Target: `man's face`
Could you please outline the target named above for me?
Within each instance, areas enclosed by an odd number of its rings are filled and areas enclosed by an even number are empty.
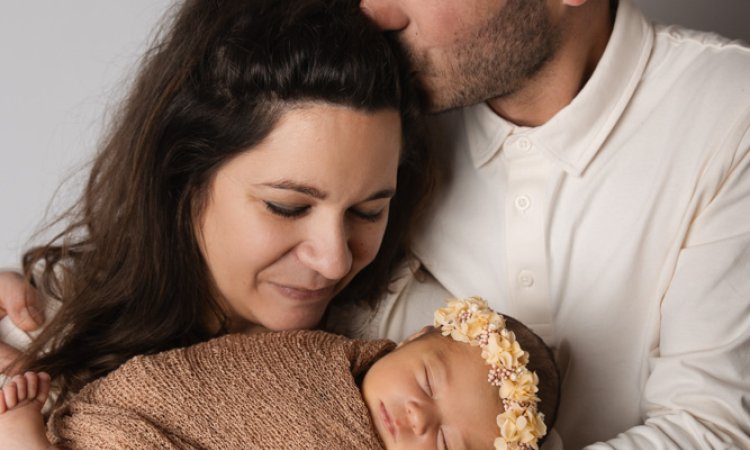
[[[547,0],[362,0],[361,7],[382,29],[395,32],[408,53],[418,79],[429,94],[432,111],[438,111],[474,104],[515,93],[552,57],[558,45],[560,32],[552,17]]]

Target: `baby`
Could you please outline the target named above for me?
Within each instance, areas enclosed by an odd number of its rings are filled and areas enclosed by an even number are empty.
[[[229,335],[187,348],[134,358],[104,378],[91,383],[53,412],[45,435],[41,409],[50,391],[50,379],[44,374],[29,373],[15,377],[4,387],[0,405],[0,448],[147,448],[388,449],[485,449],[536,449],[554,419],[558,400],[559,378],[550,350],[523,324],[493,312],[481,298],[452,300],[435,313],[434,327],[427,327],[397,347],[390,341],[358,341],[319,331],[269,332],[247,335]]]

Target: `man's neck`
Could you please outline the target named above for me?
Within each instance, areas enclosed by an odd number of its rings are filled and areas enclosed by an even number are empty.
[[[488,104],[497,114],[516,125],[533,127],[542,125],[548,121],[573,100],[586,83],[596,67],[605,49],[612,30],[612,15],[608,1],[589,1],[585,5],[574,8],[566,7],[564,11],[563,26],[560,46],[555,54],[535,76],[529,79],[521,89],[510,95],[489,100]]]

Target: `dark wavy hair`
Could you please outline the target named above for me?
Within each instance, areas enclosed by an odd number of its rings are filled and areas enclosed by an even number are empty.
[[[199,215],[212,177],[223,163],[265,139],[285,111],[302,102],[321,102],[350,107],[364,112],[395,109],[402,117],[403,145],[396,192],[382,246],[374,261],[360,272],[335,301],[365,300],[372,306],[385,292],[393,269],[406,255],[413,223],[430,188],[432,163],[420,137],[419,102],[399,50],[360,13],[357,0],[186,0],[168,17],[160,36],[145,55],[135,81],[95,159],[80,201],[61,220],[67,227],[47,245],[29,250],[23,257],[24,270],[29,279],[34,269],[43,271],[36,284],[44,293],[62,301],[61,311],[34,342],[19,365],[26,370],[47,371],[62,389],[61,400],[89,382],[110,372],[134,355],[153,353],[206,340],[218,334],[207,323],[226,320],[195,235],[195,219]]]

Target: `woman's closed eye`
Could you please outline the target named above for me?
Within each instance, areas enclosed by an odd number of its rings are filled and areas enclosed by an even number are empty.
[[[272,213],[278,216],[286,218],[295,218],[303,216],[309,209],[311,207],[308,205],[286,205],[279,203],[268,201],[264,201],[266,208]]]
[[[370,222],[377,222],[384,214],[386,208],[384,207],[380,209],[373,211],[367,211],[354,208],[349,209],[350,213],[357,218]]]
[[[307,213],[311,207],[310,205],[290,205],[266,200],[264,203],[267,209],[275,215],[286,218],[296,218],[301,217]],[[368,222],[377,222],[383,217],[387,207],[383,207],[376,210],[367,210],[355,208],[350,208],[347,212],[356,218]]]

